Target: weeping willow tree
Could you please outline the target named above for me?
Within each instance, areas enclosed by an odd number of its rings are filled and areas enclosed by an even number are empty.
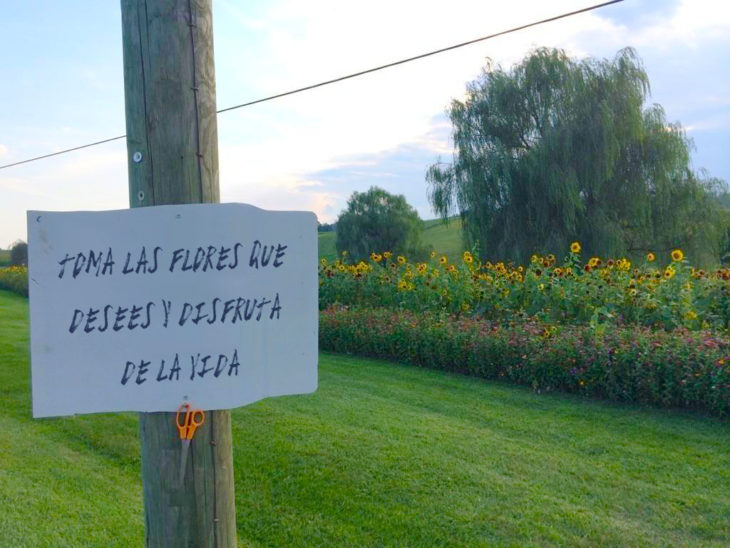
[[[722,231],[712,222],[717,203],[710,197],[709,181],[690,170],[691,143],[680,124],[668,122],[660,105],[644,106],[650,91],[649,79],[634,49],[621,49],[613,60],[572,60],[562,50],[537,49],[509,71],[488,64],[478,79],[468,84],[464,101],[454,100],[449,109],[455,148],[452,164],[436,163],[428,169],[429,199],[436,212],[445,218],[458,210],[463,220],[468,245],[478,244],[484,257],[524,261],[532,254],[566,251],[570,242],[579,239],[586,254],[636,256],[649,250],[660,251],[680,246],[691,253],[693,261],[716,261]]]

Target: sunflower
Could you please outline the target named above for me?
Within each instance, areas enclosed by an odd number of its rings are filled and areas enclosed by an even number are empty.
[[[669,266],[664,270],[664,276],[666,279],[670,279],[674,276],[675,272],[675,270]]]
[[[656,260],[656,255],[652,252],[648,252],[646,256],[647,263],[648,262],[652,262]]]
[[[448,260],[446,256],[444,255],[442,255],[439,259],[440,264],[445,265],[447,264]]]
[[[386,259],[390,259],[392,255],[393,254],[389,251],[385,251],[384,253],[383,251],[383,257]]]
[[[579,253],[581,250],[581,246],[579,242],[575,241],[576,242],[571,243],[570,248],[571,252],[575,254]]]
[[[402,290],[401,291],[408,289],[408,285],[406,281],[404,280],[402,280],[398,282],[397,286],[398,290]]]
[[[435,252],[437,251],[433,250],[430,253],[430,257],[431,259],[435,258],[437,253]]]
[[[474,259],[472,253],[468,251],[463,252],[463,261],[467,264],[472,264]]]
[[[676,249],[671,252],[671,257],[674,262],[679,262],[683,260],[684,256],[684,255],[681,249]]]
[[[401,265],[406,263],[407,261],[405,257],[401,255],[400,254],[397,258],[398,263],[401,264]]]
[[[371,260],[377,263],[379,263],[382,259],[382,255],[378,254],[379,253],[372,252],[370,255]]]

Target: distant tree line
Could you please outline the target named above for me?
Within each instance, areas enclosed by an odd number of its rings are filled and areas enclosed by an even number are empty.
[[[19,240],[11,245],[10,254],[10,264],[13,266],[27,266],[28,261],[28,257],[27,246],[26,242]]]

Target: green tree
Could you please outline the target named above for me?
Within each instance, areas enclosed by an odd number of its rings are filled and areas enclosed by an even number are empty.
[[[422,223],[418,214],[406,201],[404,195],[393,195],[380,188],[373,186],[365,193],[354,192],[348,201],[347,207],[340,215],[336,223],[336,245],[338,253],[347,252],[352,259],[356,261],[368,257],[371,252],[389,251],[409,255],[412,259],[424,253],[420,241]]]
[[[22,241],[17,241],[11,246],[10,255],[10,264],[17,266],[27,265],[27,244]]]
[[[455,150],[452,164],[435,163],[428,169],[429,198],[437,214],[446,217],[458,209],[462,217],[468,246],[478,242],[485,257],[526,261],[530,254],[566,251],[570,242],[579,239],[586,254],[638,256],[649,250],[658,251],[680,246],[691,252],[693,261],[716,260],[722,231],[712,223],[718,202],[709,198],[711,181],[692,172],[689,165],[692,144],[679,123],[668,123],[661,105],[644,106],[650,89],[648,76],[634,50],[627,48],[619,51],[613,60],[572,60],[560,49],[537,49],[509,71],[488,64],[479,78],[468,84],[465,101],[453,101],[448,112],[452,123]]]

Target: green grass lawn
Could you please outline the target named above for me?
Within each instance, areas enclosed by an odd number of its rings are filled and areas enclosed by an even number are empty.
[[[422,241],[428,246],[430,245],[437,253],[447,255],[450,261],[454,261],[460,257],[464,250],[464,245],[462,237],[462,220],[458,217],[451,217],[446,224],[440,219],[436,219],[424,221],[424,227],[422,235]]]
[[[316,394],[267,400],[233,412],[236,502],[239,543],[244,546],[383,545],[421,546],[530,545],[728,546],[730,540],[730,424],[713,418],[597,402],[567,396],[537,395],[527,390],[438,372],[337,355],[320,356],[320,387]],[[139,453],[134,413],[37,420],[30,418],[27,313],[27,300],[0,290],[0,390],[4,412],[0,417],[0,545],[136,546],[144,543]]]
[[[336,241],[336,234],[333,230],[329,232],[318,232],[318,253],[320,258],[326,258],[330,261],[335,261],[338,257],[335,243]]]
[[[462,225],[460,217],[453,217],[446,223],[438,219],[423,221],[422,242],[425,246],[430,247],[440,254],[446,254],[451,261],[458,258],[464,250],[464,245],[462,239]],[[331,261],[338,259],[335,243],[336,239],[336,232],[318,232],[319,258],[324,257]],[[376,252],[385,250],[372,250]]]

